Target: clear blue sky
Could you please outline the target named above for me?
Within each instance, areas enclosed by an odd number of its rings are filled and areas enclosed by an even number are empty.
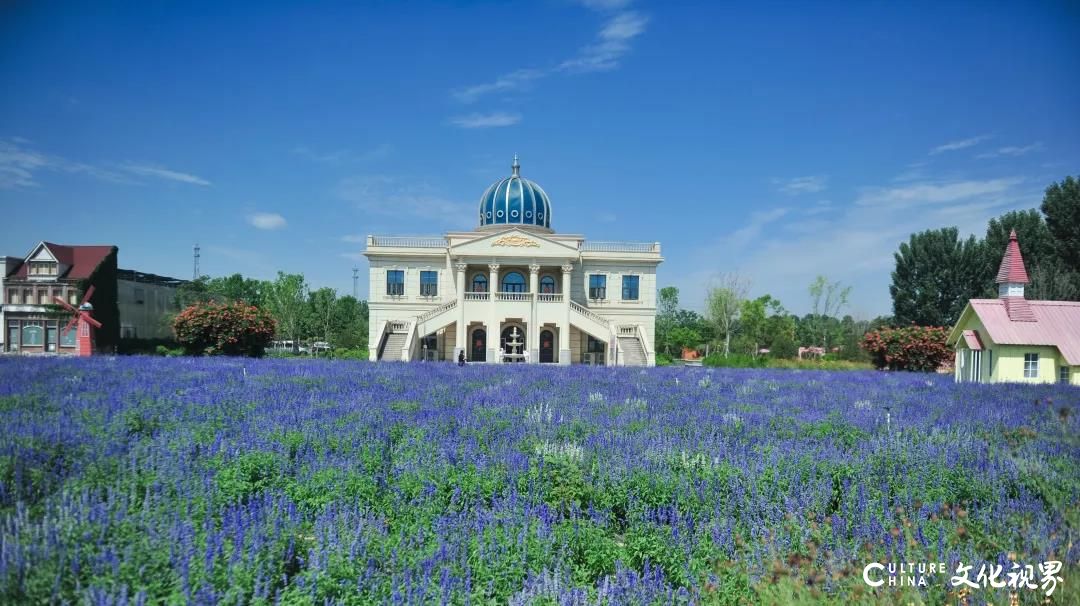
[[[1,254],[24,255],[38,240],[119,245],[121,267],[189,278],[193,242],[202,244],[202,273],[272,277],[277,269],[304,273],[311,284],[352,292],[351,267],[362,268],[361,294],[367,293],[362,237],[367,234],[432,234],[474,226],[477,199],[490,183],[508,174],[513,153],[521,156],[523,175],[540,183],[552,197],[554,229],[600,239],[662,241],[665,259],[659,283],[681,287],[684,307],[700,308],[706,286],[720,273],[737,271],[752,280],[752,294],[771,293],[797,313],[808,310],[806,287],[818,272],[854,286],[849,312],[864,318],[891,311],[887,288],[894,250],[912,231],[947,225],[982,234],[986,219],[1006,210],[1036,207],[1047,184],[1080,171],[1080,11],[1077,3],[981,2],[720,4],[716,3],[545,0],[533,2],[355,3],[309,7],[204,2],[4,3],[0,9],[0,157]]]

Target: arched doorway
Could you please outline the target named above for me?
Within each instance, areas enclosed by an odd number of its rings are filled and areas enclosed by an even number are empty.
[[[539,363],[554,363],[554,332],[548,329],[543,329],[540,334],[539,355]]]
[[[472,336],[470,340],[471,346],[471,350],[470,361],[478,362],[482,362],[486,361],[486,331],[482,328],[477,328],[472,332]]]
[[[510,325],[503,329],[501,334],[500,345],[503,353],[516,357],[507,358],[507,361],[520,362],[524,361],[523,355],[527,350],[526,333],[522,327],[515,325]]]

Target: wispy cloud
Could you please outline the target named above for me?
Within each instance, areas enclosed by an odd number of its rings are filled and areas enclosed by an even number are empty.
[[[212,184],[203,178],[190,174],[164,168],[159,166],[127,163],[119,168],[136,176],[149,177],[203,186],[208,186]]]
[[[348,149],[343,149],[327,152],[316,151],[306,146],[298,146],[293,149],[293,153],[314,162],[332,165],[338,165],[350,163],[358,163],[382,159],[391,155],[394,147],[389,144],[381,144],[369,150],[358,152]]]
[[[806,176],[794,178],[787,180],[774,180],[780,191],[792,195],[820,192],[826,189],[827,181],[827,176]]]
[[[808,207],[801,209],[803,215],[811,216],[831,212],[835,210],[833,203],[827,200],[822,200],[817,202],[814,206]]]
[[[935,155],[946,152],[960,150],[974,146],[990,138],[990,135],[985,134],[969,138],[945,143],[934,148],[928,154]]]
[[[962,235],[984,232],[987,220],[1008,209],[1036,203],[1042,193],[1025,179],[1010,177],[986,179],[960,179],[914,182],[901,187],[886,185],[867,188],[846,204],[820,205],[832,211],[826,220],[806,216],[800,212],[781,213],[782,208],[753,214],[744,223],[694,252],[695,259],[723,259],[718,264],[685,272],[676,284],[689,303],[704,301],[705,286],[716,275],[737,268],[754,279],[756,294],[768,293],[779,298],[787,308],[803,313],[810,309],[806,287],[818,273],[855,287],[851,307],[842,313],[854,313],[861,310],[870,315],[889,312],[888,275],[894,264],[893,253],[913,232],[946,226],[957,226]]]
[[[335,188],[334,193],[337,198],[352,204],[355,208],[368,215],[391,216],[397,219],[407,217],[444,226],[462,228],[472,225],[476,210],[476,205],[447,198],[440,189],[420,180],[400,178],[386,175],[364,175],[342,179]]]
[[[616,12],[607,17],[597,34],[596,40],[580,49],[575,55],[551,67],[541,68],[523,68],[506,73],[489,82],[463,87],[451,93],[457,100],[464,103],[472,103],[489,94],[527,90],[540,80],[559,73],[584,73],[610,70],[616,68],[623,56],[631,50],[632,41],[645,31],[649,20],[647,16],[635,11],[624,10],[630,2],[623,0],[585,0],[580,3],[590,10],[606,13]]]
[[[576,56],[561,63],[557,69],[564,71],[579,72],[605,71],[617,67],[622,56],[629,52],[632,40],[644,32],[648,22],[648,18],[634,11],[627,11],[616,15],[609,19],[599,33],[597,42],[583,48]]]
[[[887,206],[894,209],[936,204],[950,203],[978,196],[998,194],[1020,183],[1022,179],[1012,177],[986,180],[969,180],[940,183],[915,183],[900,187],[870,188],[862,190],[855,203],[860,206]]]
[[[452,118],[451,123],[458,127],[470,129],[479,128],[504,127],[516,124],[521,121],[521,114],[502,112],[493,112],[491,113],[476,113]]]
[[[276,230],[286,227],[287,223],[286,219],[279,214],[275,213],[255,213],[248,216],[248,222],[253,226],[262,230]]]
[[[23,139],[12,139],[10,140],[0,140],[0,187],[5,189],[31,187],[36,186],[35,172],[41,169],[50,167],[53,161],[43,154],[23,147]]]
[[[84,175],[108,182],[123,184],[141,184],[137,177],[159,179],[204,186],[209,186],[210,182],[197,176],[150,164],[128,163],[120,165],[96,165],[73,161],[58,155],[44,153],[32,148],[27,140],[19,138],[0,140],[0,189],[28,188],[40,185],[38,178],[42,172],[58,172]]]
[[[1002,147],[990,152],[980,154],[976,157],[982,159],[1006,156],[1011,157],[1017,157],[1025,155],[1029,153],[1043,150],[1043,142],[1037,142],[1024,146],[1008,146]]]

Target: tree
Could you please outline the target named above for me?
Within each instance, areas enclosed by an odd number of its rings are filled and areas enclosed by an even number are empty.
[[[675,322],[678,309],[678,289],[674,287],[664,287],[659,291],[656,321],[656,333],[657,349],[672,355],[672,348],[671,333],[676,326]]]
[[[367,345],[368,333],[368,307],[366,301],[359,301],[351,296],[345,296],[337,299],[334,308],[334,317],[332,325],[330,342],[337,348],[351,349]]]
[[[822,347],[828,349],[830,323],[825,319],[836,319],[832,317],[847,304],[852,287],[843,287],[839,281],[830,283],[825,276],[819,275],[811,284],[808,289],[811,297],[813,320],[818,335],[820,335]]]
[[[307,287],[302,274],[289,274],[279,271],[277,279],[272,282],[264,282],[263,287],[266,306],[277,322],[278,334],[296,342],[301,339],[306,305],[306,295]]]
[[[1073,273],[1080,272],[1080,180],[1069,175],[1060,183],[1054,183],[1047,188],[1040,208],[1044,214],[1047,227],[1054,240],[1054,248],[1057,256],[1068,270]]]
[[[242,355],[256,357],[263,355],[266,346],[273,338],[276,328],[274,320],[266,311],[242,302],[222,302],[211,301],[196,303],[184,309],[174,318],[173,327],[177,340],[190,355]]]
[[[965,241],[960,240],[956,226],[912,234],[908,243],[901,244],[898,252],[894,254],[896,265],[889,290],[893,299],[894,323],[900,326],[911,324],[941,326],[953,324],[970,298],[976,297],[983,293],[988,273],[983,245],[972,236]]]
[[[736,322],[748,289],[748,283],[737,274],[727,274],[721,277],[718,285],[709,289],[707,297],[707,308],[710,319],[724,338],[724,349],[723,353],[726,358],[729,354],[731,342],[735,329]]]
[[[324,287],[309,293],[308,310],[312,328],[312,334],[316,334],[321,341],[329,342],[333,325],[335,320],[335,314],[337,297],[334,289]]]
[[[262,281],[244,277],[239,273],[235,273],[227,277],[211,278],[207,284],[207,289],[213,299],[220,299],[226,301],[241,301],[260,307],[262,300]]]

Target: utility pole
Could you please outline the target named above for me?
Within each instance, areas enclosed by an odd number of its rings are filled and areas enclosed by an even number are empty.
[[[353,297],[358,300],[358,275],[359,269],[354,267],[352,270],[353,274]]]

